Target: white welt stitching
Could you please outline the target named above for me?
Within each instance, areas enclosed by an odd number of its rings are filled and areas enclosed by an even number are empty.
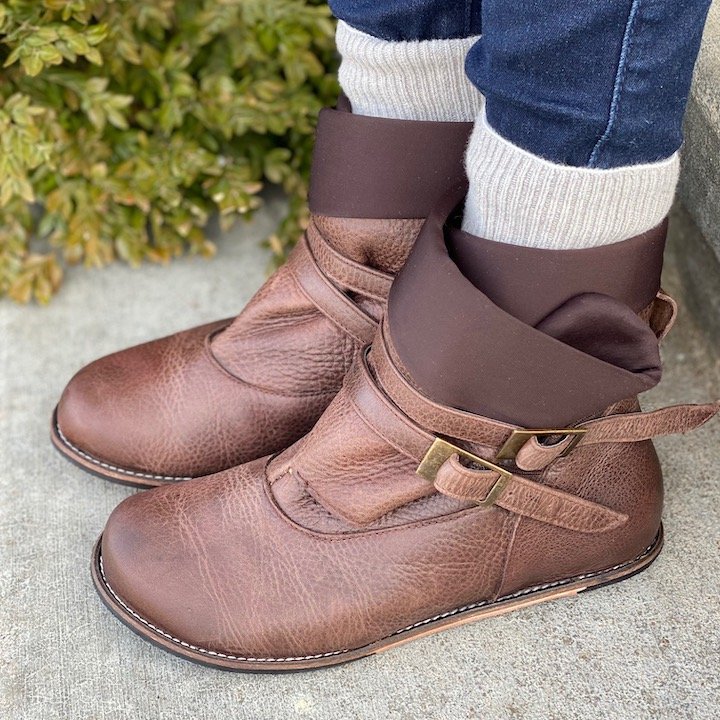
[[[521,590],[509,595],[501,597],[492,602],[488,601],[483,601],[465,606],[440,614],[406,627],[393,633],[394,636],[429,623],[469,610],[476,609],[483,606],[495,604],[544,590],[580,581],[618,570],[622,568],[633,564],[644,558],[651,550],[654,545],[650,545],[646,550],[634,559],[630,561],[599,571],[588,573],[571,578],[535,586]]]
[[[323,658],[342,654],[350,651],[342,650],[319,654],[295,657],[277,658],[245,657],[227,654],[202,648],[188,643],[165,632],[142,617],[128,606],[114,591],[110,585],[105,575],[102,555],[99,559],[100,571],[104,584],[115,600],[129,613],[139,621],[157,633],[178,644],[186,648],[208,655],[233,660],[256,662],[289,662]]]
[[[58,424],[55,422],[55,428],[63,443],[75,452],[85,459],[94,464],[116,472],[132,476],[158,480],[179,481],[194,479],[191,477],[182,477],[158,475],[137,472],[118,467],[101,461],[84,452],[71,443],[63,434]]]
[[[392,633],[384,639],[396,636],[427,624],[471,610],[509,600],[540,591],[580,581],[615,571],[633,564],[641,560],[650,553],[655,544],[654,542],[633,560],[602,570],[584,574],[568,579],[531,587],[500,598],[494,601],[482,601],[460,607],[415,623]],[[126,604],[115,592],[110,585],[105,575],[102,556],[99,556],[99,568],[104,585],[118,603],[135,618],[150,629],[177,644],[200,653],[225,659],[252,662],[283,663],[325,658],[345,654],[352,651],[348,650],[340,650],[319,654],[295,657],[278,658],[246,657],[227,654],[202,648],[188,643],[167,633],[154,625],[141,616]]]

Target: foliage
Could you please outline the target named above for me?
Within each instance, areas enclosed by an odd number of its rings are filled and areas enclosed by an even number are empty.
[[[265,182],[281,184],[290,196],[289,213],[269,242],[278,259],[306,221],[305,201],[315,119],[320,108],[333,102],[337,93],[332,19],[321,0],[11,0],[0,3],[0,176],[0,293],[21,302],[47,302],[62,280],[63,262],[100,266],[119,258],[134,265],[146,260],[164,262],[186,251],[208,256],[215,249],[203,232],[209,216],[216,211],[227,228],[240,216],[248,217],[262,202],[258,195]]]

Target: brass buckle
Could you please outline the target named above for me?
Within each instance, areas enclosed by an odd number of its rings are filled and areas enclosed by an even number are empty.
[[[429,482],[434,482],[440,468],[448,458],[455,454],[466,460],[479,465],[494,472],[498,473],[499,477],[484,499],[475,503],[482,507],[493,506],[512,478],[511,472],[477,456],[442,439],[436,437],[415,472]]]
[[[558,457],[563,457],[573,449],[578,443],[587,430],[578,428],[565,428],[563,429],[542,429],[514,430],[508,439],[499,450],[496,456],[496,460],[514,460],[518,453],[525,443],[533,437],[540,437],[550,435],[572,436],[572,440]]]

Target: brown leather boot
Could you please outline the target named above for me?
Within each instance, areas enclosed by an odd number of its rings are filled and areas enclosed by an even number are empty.
[[[389,310],[370,352],[359,352],[341,391],[309,434],[284,452],[208,478],[129,497],[114,511],[94,552],[93,575],[99,593],[112,612],[143,637],[182,657],[225,669],[256,671],[296,670],[343,663],[458,624],[596,588],[640,572],[656,558],[662,545],[662,477],[651,437],[696,428],[718,412],[720,404],[679,406],[641,413],[635,395],[659,379],[657,344],[673,320],[675,304],[641,273],[629,272],[625,285],[614,277],[628,262],[656,264],[663,228],[605,250],[576,251],[576,277],[555,267],[560,256],[515,248],[516,267],[485,266],[500,300],[494,301],[458,269],[473,253],[462,234],[450,233],[445,244],[441,226],[428,220],[409,261],[392,288]],[[524,304],[502,280],[524,268],[557,276],[555,285],[515,286],[529,296]],[[467,409],[477,401],[498,408],[494,420]],[[484,243],[484,258],[511,251]],[[564,424],[537,429],[532,423],[547,420]],[[594,272],[599,252],[606,263],[604,273]],[[429,395],[453,396],[455,408]],[[598,343],[589,322],[611,346]],[[515,305],[515,315],[497,305]]]
[[[339,110],[323,110],[319,121],[310,196],[312,219],[308,230],[286,264],[270,278],[235,320],[222,320],[106,356],[81,370],[66,387],[52,421],[52,439],[58,450],[81,467],[104,478],[144,488],[212,473],[282,450],[304,435],[313,425],[337,392],[358,348],[372,340],[394,275],[402,267],[434,199],[464,176],[462,159],[471,124],[389,120],[353,115],[344,102]]]

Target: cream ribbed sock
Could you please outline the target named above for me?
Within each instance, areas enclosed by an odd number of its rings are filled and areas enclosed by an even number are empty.
[[[667,214],[672,204],[679,172],[679,153],[657,163],[606,169],[580,168],[556,164],[534,155],[503,138],[491,128],[483,112],[478,117],[466,156],[466,167],[470,183],[462,229],[472,234],[499,242],[552,249],[581,248],[608,244],[631,238],[656,226]]]
[[[403,41],[386,41],[359,31],[341,21],[337,25],[336,42],[342,59],[339,71],[340,85],[350,101],[354,112],[368,116],[413,120],[471,122],[482,108],[482,96],[466,77],[464,69],[465,58],[470,47],[477,41],[477,37],[443,40]]]

